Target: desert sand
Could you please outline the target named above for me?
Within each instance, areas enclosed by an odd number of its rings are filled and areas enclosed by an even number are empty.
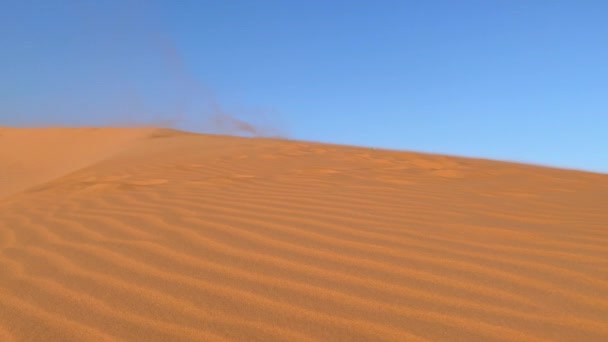
[[[272,139],[204,135],[157,128],[0,128],[0,341],[468,341],[608,341],[608,175],[486,160]]]

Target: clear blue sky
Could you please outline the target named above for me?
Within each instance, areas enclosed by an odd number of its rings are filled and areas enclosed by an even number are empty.
[[[198,131],[210,131],[205,121],[212,112],[220,110],[257,125],[269,126],[294,139],[491,158],[608,172],[608,1],[511,0],[447,1],[320,0],[162,1],[0,0],[0,125],[110,125],[132,123],[174,123],[177,128]]]

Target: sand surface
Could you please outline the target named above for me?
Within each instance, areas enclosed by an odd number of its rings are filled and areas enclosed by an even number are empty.
[[[608,175],[481,160],[268,139],[254,139],[200,135],[155,128],[0,129],[0,341],[405,341],[608,341]]]

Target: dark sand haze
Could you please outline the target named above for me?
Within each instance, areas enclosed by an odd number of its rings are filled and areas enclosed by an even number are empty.
[[[249,110],[250,117],[248,121],[225,108],[211,89],[203,84],[188,67],[183,56],[172,39],[168,35],[158,34],[156,40],[159,54],[165,62],[168,71],[180,90],[179,100],[176,101],[176,107],[180,108],[180,112],[190,112],[190,116],[197,121],[200,131],[215,134],[242,135],[256,137],[285,136],[284,127],[280,129],[276,119],[263,125],[263,119],[268,119],[270,115],[269,111],[262,112]]]
[[[501,162],[270,139],[256,139],[193,134],[167,129],[145,128],[14,129],[0,127],[0,341],[310,341],[608,341],[608,175],[556,169]]]

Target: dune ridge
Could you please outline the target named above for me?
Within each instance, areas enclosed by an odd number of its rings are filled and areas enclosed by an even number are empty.
[[[608,175],[486,160],[270,139],[204,135],[154,128],[94,128],[0,129],[0,341],[58,340],[79,341],[220,341],[224,340],[297,341],[431,341],[454,340],[513,341],[608,341]]]

